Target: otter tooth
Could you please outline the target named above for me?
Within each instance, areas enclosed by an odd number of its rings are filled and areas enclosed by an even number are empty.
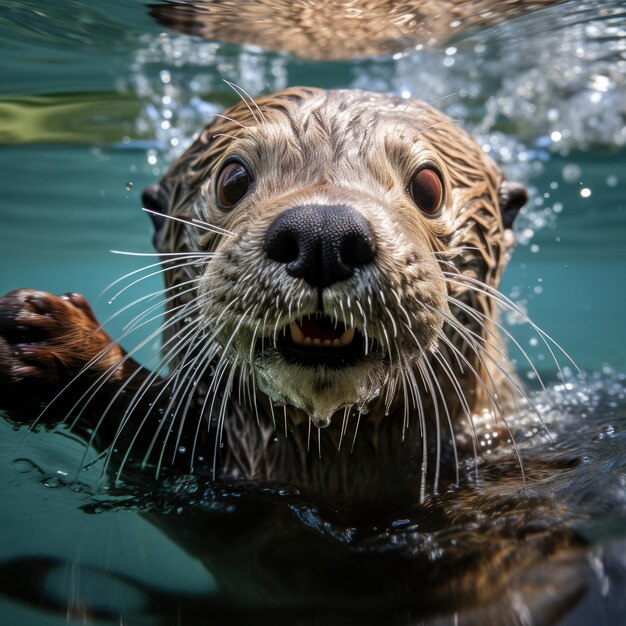
[[[347,329],[341,336],[338,341],[340,346],[347,346],[351,344],[354,339],[355,333],[355,328],[353,327]]]
[[[313,345],[317,346],[321,345],[321,341],[318,337],[312,339],[312,341]]]
[[[333,339],[331,343],[333,347],[340,347],[341,344],[340,343],[339,339],[335,338],[336,339]]]
[[[305,337],[303,343],[305,345],[309,346],[313,343],[311,338],[309,337]]]
[[[290,324],[291,338],[293,342],[297,345],[302,345],[305,341],[305,337],[298,325],[295,321]]]
[[[331,346],[332,343],[330,339],[326,339],[322,341],[322,345],[325,346]]]

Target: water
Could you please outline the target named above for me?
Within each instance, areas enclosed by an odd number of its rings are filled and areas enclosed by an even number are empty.
[[[620,623],[626,613],[624,594],[626,519],[625,439],[626,327],[623,323],[626,208],[626,15],[619,2],[567,2],[487,28],[462,31],[432,49],[414,49],[392,56],[322,63],[162,31],[140,1],[108,1],[106,7],[78,0],[59,2],[6,1],[0,9],[1,84],[0,89],[0,168],[3,187],[0,291],[23,287],[84,293],[102,321],[124,304],[99,295],[115,278],[140,266],[136,259],[109,253],[112,249],[150,252],[151,226],[140,208],[140,190],[155,181],[211,114],[237,101],[224,79],[236,82],[253,95],[295,84],[365,88],[418,96],[436,104],[469,128],[512,177],[529,185],[532,199],[517,223],[519,241],[501,287],[570,353],[587,376],[587,385],[572,377],[569,389],[552,383],[548,389],[558,409],[541,411],[556,436],[555,453],[532,437],[527,451],[575,459],[572,467],[553,469],[542,485],[565,509],[560,518],[554,510],[531,514],[542,537],[541,523],[574,531],[588,542],[576,568],[560,562],[521,567],[508,588],[543,588],[545,581],[558,581],[567,607],[561,624]],[[337,522],[332,514],[292,492],[266,493],[257,487],[227,486],[220,490],[197,478],[156,486],[151,481],[112,490],[94,471],[75,476],[85,446],[61,429],[30,434],[0,421],[1,478],[0,613],[5,624],[103,623],[204,623],[202,616],[239,623],[269,620],[285,623],[414,623],[427,610],[450,606],[448,598],[418,593],[427,564],[454,552],[450,547],[497,535],[497,523],[464,511],[457,527],[440,529],[418,510],[354,527]],[[516,336],[549,380],[557,379],[549,355],[522,325],[508,319]],[[503,537],[499,543],[476,547],[474,556],[509,545]],[[124,319],[114,319],[109,328],[114,337],[120,335]],[[452,578],[455,564],[448,558],[441,570]],[[533,386],[533,374],[522,361],[518,366]],[[574,600],[582,584],[589,588],[578,605]],[[502,486],[486,483],[485,499]],[[159,288],[156,278],[135,293]],[[148,345],[141,355],[146,361],[156,345]],[[509,502],[522,502],[515,486]],[[441,505],[455,506],[453,493]]]

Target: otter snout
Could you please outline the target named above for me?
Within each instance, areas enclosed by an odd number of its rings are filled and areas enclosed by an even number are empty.
[[[365,217],[351,207],[340,205],[304,205],[289,209],[280,214],[271,224],[267,231],[264,244],[265,252],[270,259],[285,264],[287,272],[294,277],[303,279],[313,287],[321,289],[353,276],[356,268],[370,263],[376,255],[375,239],[369,224]]]

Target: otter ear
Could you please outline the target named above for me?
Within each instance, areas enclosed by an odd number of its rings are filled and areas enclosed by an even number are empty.
[[[504,180],[499,188],[499,202],[503,223],[505,229],[511,229],[513,225],[514,220],[520,209],[524,206],[528,199],[528,194],[526,189],[522,184]]]
[[[159,249],[158,242],[160,233],[166,220],[162,215],[166,214],[169,206],[169,194],[166,188],[161,184],[157,183],[150,186],[143,191],[142,196],[142,206],[150,211],[148,214],[153,224],[154,230],[152,241],[155,248]]]
[[[161,184],[157,183],[150,186],[145,189],[142,194],[142,206],[158,214],[152,212],[148,213],[153,223],[155,230],[155,235],[160,231],[166,219],[159,214],[166,214],[169,204],[169,196],[166,190]]]

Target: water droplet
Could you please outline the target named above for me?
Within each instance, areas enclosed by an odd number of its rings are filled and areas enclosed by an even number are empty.
[[[618,185],[619,181],[618,177],[615,175],[610,175],[606,177],[606,185],[610,187],[615,187]]]
[[[56,477],[49,477],[43,480],[44,487],[45,486],[51,488],[57,488],[62,486],[61,480]]]
[[[580,196],[584,198],[587,198],[591,196],[592,192],[590,188],[585,187],[580,190]]]
[[[132,182],[128,181],[127,183],[126,181],[125,188],[128,192],[129,191],[133,189],[134,185]]]
[[[186,448],[187,447],[182,445],[178,447],[178,453],[181,454],[185,454],[187,450]]]

